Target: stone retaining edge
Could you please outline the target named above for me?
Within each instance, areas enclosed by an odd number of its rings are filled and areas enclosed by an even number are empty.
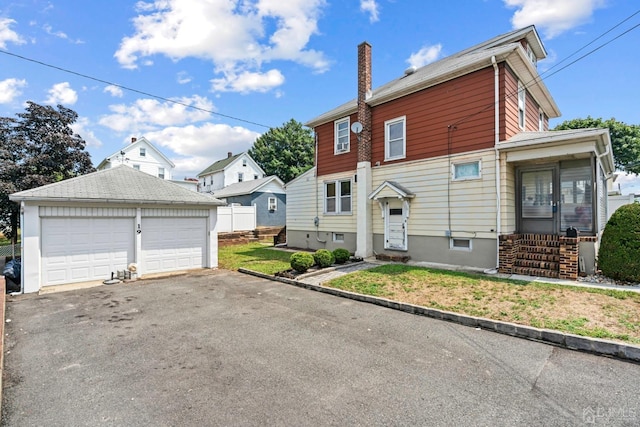
[[[553,345],[564,348],[640,363],[640,347],[623,343],[575,335],[558,331],[543,329],[477,317],[409,304],[378,297],[364,295],[342,290],[307,283],[292,279],[278,277],[239,267],[238,271],[242,273],[332,295],[377,305],[409,313],[446,321],[512,336]]]

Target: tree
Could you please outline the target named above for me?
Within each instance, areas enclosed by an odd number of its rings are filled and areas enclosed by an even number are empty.
[[[59,104],[56,109],[50,106],[44,106],[28,101],[25,112],[16,114],[17,119],[0,117],[0,230],[7,237],[16,241],[19,207],[16,203],[10,201],[8,196],[12,193],[59,181],[94,171],[89,153],[85,149],[86,143],[80,136],[74,133],[70,126],[78,119],[76,112]]]
[[[264,134],[257,138],[248,153],[260,166],[267,175],[276,175],[286,183],[312,167],[314,162],[314,138],[310,129],[306,128],[300,123],[292,119],[280,127],[272,128]]]
[[[555,130],[562,130],[588,128],[609,128],[613,152],[614,162],[616,168],[625,172],[632,173],[636,175],[640,174],[640,125],[631,125],[618,121],[613,118],[605,120],[588,116],[586,119],[576,119],[565,121],[555,127]]]

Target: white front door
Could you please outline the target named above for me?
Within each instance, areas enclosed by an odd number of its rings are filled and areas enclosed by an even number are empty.
[[[402,200],[398,200],[390,199],[385,204],[385,249],[400,250],[407,250],[407,214],[404,208],[404,204]]]

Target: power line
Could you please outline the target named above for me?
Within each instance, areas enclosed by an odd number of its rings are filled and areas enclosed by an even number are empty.
[[[220,113],[172,99],[164,97],[108,81],[71,70],[40,61],[3,50],[0,49],[0,53],[15,57],[23,60],[71,74],[105,84],[113,86],[132,92],[167,102],[184,106],[193,109],[205,112],[222,117],[270,129],[272,127],[270,126],[244,119]]]
[[[637,28],[640,27],[640,23],[636,25],[630,28],[581,56],[573,61],[550,74],[549,74],[542,78],[542,74],[548,72],[551,68],[543,73],[537,76],[523,85],[525,89],[530,87],[552,76],[576,63],[599,50],[616,40]],[[569,59],[596,41],[636,15],[640,13],[640,9],[596,38],[561,61],[552,68]],[[475,113],[469,115],[457,121],[449,126],[455,126],[462,123],[475,116],[493,107],[494,103],[493,102]],[[505,94],[505,99],[513,98],[518,95],[519,91],[518,90]]]

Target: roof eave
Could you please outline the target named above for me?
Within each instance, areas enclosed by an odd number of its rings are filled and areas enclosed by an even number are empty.
[[[60,197],[37,197],[39,196],[30,197],[10,195],[9,200],[16,202],[53,202],[58,203],[62,202],[69,203],[98,203],[111,204],[115,203],[122,204],[154,204],[183,205],[185,206],[194,205],[223,206],[226,204],[214,197],[211,201],[181,201],[159,200],[137,200],[110,198],[82,198]]]

